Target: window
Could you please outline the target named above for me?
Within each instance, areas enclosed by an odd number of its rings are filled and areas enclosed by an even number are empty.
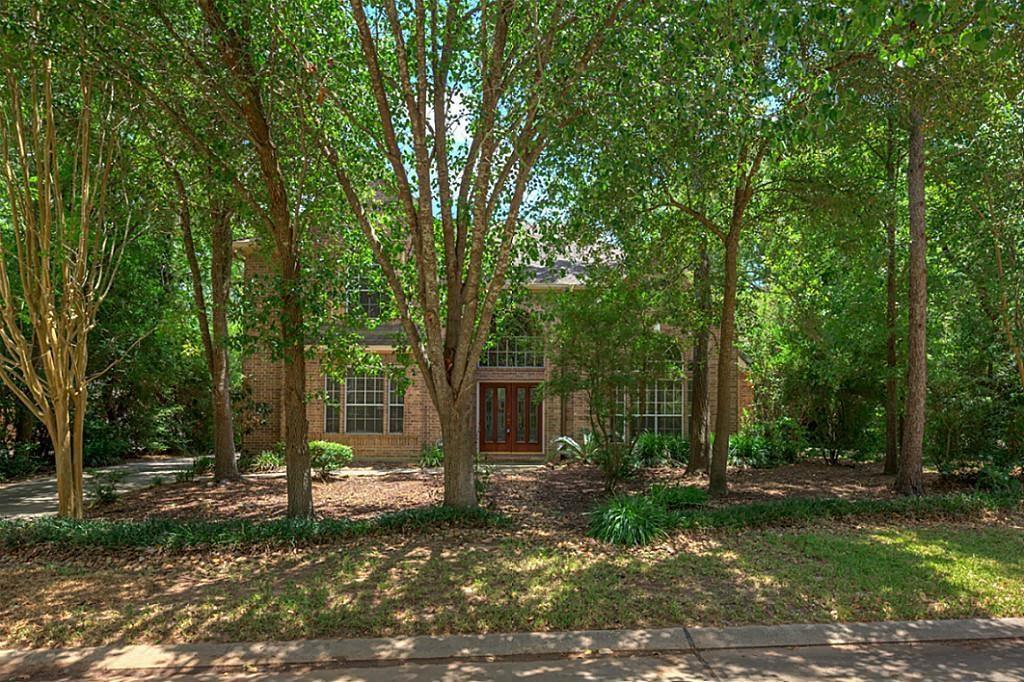
[[[660,380],[644,387],[642,396],[631,399],[632,427],[635,432],[649,432],[661,434],[685,435],[684,404],[685,389],[683,380]],[[617,406],[616,413],[616,431],[621,430],[624,425],[622,421],[626,412],[626,395],[621,391],[616,397]]]
[[[394,381],[389,381],[388,418],[388,432],[394,434],[404,433],[404,398],[405,388]]]
[[[652,385],[645,387],[645,400],[641,406],[643,413],[636,415],[639,431],[646,431],[662,434],[682,435],[684,431],[683,425],[684,405],[684,390],[682,381],[659,380]]]
[[[368,318],[381,318],[385,297],[384,293],[374,280],[360,276],[356,278],[354,286],[350,291],[351,305],[360,309]]]
[[[324,427],[324,433],[340,433],[341,383],[329,376],[325,376]]]
[[[482,367],[544,368],[543,338],[538,336],[503,336],[493,340],[489,346],[484,351],[478,364]]]
[[[354,375],[346,378],[345,385],[345,433],[384,433],[384,413],[385,379],[382,375]]]

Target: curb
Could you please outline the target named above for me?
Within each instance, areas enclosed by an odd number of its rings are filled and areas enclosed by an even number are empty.
[[[689,654],[733,649],[770,648],[1007,639],[1024,639],[1024,618],[765,626],[669,628],[640,630],[607,630],[541,633],[431,636],[361,639],[331,639],[227,644],[135,645],[56,649],[0,650],[0,678],[46,675],[106,676],[132,673],[136,675],[228,670],[319,668],[327,666],[381,666],[420,663],[503,659],[560,658],[578,656],[624,656],[663,653]]]

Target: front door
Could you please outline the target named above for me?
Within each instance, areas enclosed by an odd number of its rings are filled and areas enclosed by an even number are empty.
[[[481,452],[522,453],[542,453],[542,404],[536,383],[481,383],[479,395],[479,444]]]

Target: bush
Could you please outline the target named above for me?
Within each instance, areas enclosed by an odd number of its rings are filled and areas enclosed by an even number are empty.
[[[567,460],[588,463],[594,463],[596,454],[599,449],[599,443],[593,433],[589,432],[584,432],[579,440],[574,439],[569,436],[562,436],[554,440],[556,450],[560,457]]]
[[[263,451],[256,455],[246,453],[241,456],[238,461],[239,470],[244,473],[254,473],[274,471],[285,466],[283,443],[278,443],[272,449]]]
[[[768,468],[795,463],[799,458],[805,445],[804,431],[794,420],[784,417],[774,421],[746,424],[735,434],[730,437],[730,458],[739,464],[756,468]]]
[[[83,466],[87,468],[115,465],[121,463],[131,453],[132,447],[130,441],[121,434],[113,427],[105,422],[88,421],[83,444]]]
[[[444,457],[443,445],[441,441],[433,443],[424,444],[420,453],[418,463],[421,468],[435,468],[443,465]]]
[[[626,444],[618,443],[610,443],[596,449],[591,456],[593,463],[600,469],[605,485],[606,491],[613,492],[621,483],[630,478],[637,472],[637,463],[633,456],[632,451]]]
[[[689,457],[689,441],[681,436],[649,432],[645,432],[639,435],[634,445],[634,456],[640,466],[680,465],[685,466]]]
[[[311,461],[311,467],[321,479],[328,479],[332,471],[342,468],[350,464],[353,458],[353,452],[351,447],[343,444],[324,441],[312,441],[308,445]]]
[[[107,471],[98,473],[92,476],[89,482],[89,487],[87,491],[91,506],[104,505],[115,502],[119,496],[118,485],[124,480],[126,473],[122,471]]]
[[[240,520],[212,521],[184,521],[169,519],[149,519],[142,521],[113,521],[100,519],[76,520],[49,517],[27,520],[0,521],[0,545],[7,547],[24,547],[50,544],[62,547],[88,547],[110,549],[135,549],[142,548],[187,549],[203,547],[253,547],[294,546],[324,544],[374,534],[391,532],[420,531],[441,527],[496,528],[510,525],[509,519],[502,514],[484,509],[458,509],[440,506],[407,510],[381,515],[372,519],[354,521],[346,519],[280,519],[264,522]]]
[[[9,450],[0,447],[0,481],[15,479],[26,478],[47,468],[47,462],[41,451],[38,443],[28,442],[26,443],[17,443]]]
[[[708,502],[709,496],[705,489],[694,486],[667,486],[660,484],[654,484],[649,490],[647,495],[653,502],[669,511],[702,506]]]
[[[616,496],[599,507],[590,514],[589,533],[592,537],[611,543],[632,546],[645,545],[666,533],[671,525],[670,515],[666,509],[645,496]]]
[[[1022,491],[1022,483],[1009,468],[988,465],[979,470],[975,484],[976,490],[999,494],[1020,495]]]

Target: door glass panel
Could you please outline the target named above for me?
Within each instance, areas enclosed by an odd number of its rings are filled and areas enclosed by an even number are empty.
[[[484,404],[483,408],[484,418],[484,442],[489,443],[494,442],[494,419],[493,410],[494,406],[493,402],[493,388],[485,387],[483,391],[484,395]]]
[[[506,388],[502,386],[496,388],[497,396],[497,415],[495,421],[495,442],[507,443],[506,398]]]
[[[535,391],[531,388],[530,393],[531,415],[529,431],[529,443],[539,443],[539,428],[541,413],[541,408],[540,401],[536,400],[535,395]]]
[[[521,443],[526,441],[526,421],[528,417],[526,406],[527,389],[524,387],[516,387],[516,441]]]

